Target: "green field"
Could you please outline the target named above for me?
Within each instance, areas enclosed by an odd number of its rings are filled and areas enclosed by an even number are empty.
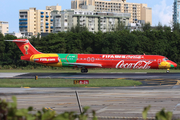
[[[0,69],[0,73],[13,72],[22,73],[26,72],[24,73],[80,73],[81,69],[75,68],[76,69],[68,68],[52,69],[47,69],[43,68],[45,69]],[[133,70],[129,69],[102,69],[104,68],[99,69],[95,68],[97,69],[87,69],[90,71],[87,73],[109,73],[113,72],[118,73],[129,73],[133,72],[131,73],[136,72],[147,72],[152,73],[152,72],[156,73],[156,72],[160,73],[158,72],[162,73],[166,73],[166,69],[149,69],[145,70],[141,69],[131,69]],[[170,70],[170,72],[180,72],[180,70],[177,70],[174,69]]]
[[[117,87],[134,86],[138,86],[142,84],[141,82],[137,81],[130,80],[114,79],[85,79],[85,80],[89,80],[89,84],[87,85],[75,85],[74,82],[75,79],[37,79],[39,80],[31,79],[0,79],[0,87],[32,87]],[[79,80],[83,80],[84,79],[77,79]]]

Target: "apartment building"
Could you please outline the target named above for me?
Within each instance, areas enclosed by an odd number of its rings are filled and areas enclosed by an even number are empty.
[[[97,0],[72,0],[71,3],[71,9],[82,9],[82,6],[85,5],[91,5],[95,6],[95,11],[98,12],[105,12],[122,13],[129,13],[131,14],[131,18],[129,20],[130,23],[137,23],[138,20],[144,20],[147,24],[147,22],[151,22],[149,23],[152,24],[152,9],[147,7],[147,4],[131,3],[126,2],[126,0],[113,0],[109,1]]]
[[[74,9],[69,10],[57,11],[52,11],[52,15],[54,20],[53,23],[53,32],[55,33],[59,32],[66,31],[72,27],[79,25],[82,26],[86,26],[90,32],[96,32],[101,30],[103,32],[111,31],[115,29],[118,25],[118,24],[122,22],[127,26],[128,26],[129,20],[131,16],[129,13],[121,13],[103,12],[94,12],[94,10],[90,8],[91,9],[84,10],[86,9],[72,10]],[[87,8],[89,6],[83,6]],[[91,10],[93,11],[90,11]]]
[[[4,36],[6,32],[7,34],[9,31],[9,26],[8,22],[2,21],[0,21],[0,34],[1,32]]]
[[[173,22],[176,23],[180,23],[180,0],[174,0],[173,7]]]
[[[35,8],[29,8],[29,10],[19,10],[19,29],[21,33],[23,36],[28,34],[28,35],[32,36],[30,35],[37,35],[39,32],[39,34],[43,32],[50,33],[53,31],[53,19],[51,15],[51,11],[55,10],[59,10],[59,11],[61,10],[61,6],[57,6],[59,5],[55,6],[46,6],[46,10],[38,10]]]

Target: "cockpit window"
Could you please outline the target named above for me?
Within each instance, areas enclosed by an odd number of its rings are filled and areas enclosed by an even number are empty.
[[[164,58],[163,61],[165,61],[170,60],[168,58]]]

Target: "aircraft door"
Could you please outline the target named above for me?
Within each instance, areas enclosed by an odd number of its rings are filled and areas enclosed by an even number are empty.
[[[158,65],[160,65],[161,61],[161,59],[158,59]]]

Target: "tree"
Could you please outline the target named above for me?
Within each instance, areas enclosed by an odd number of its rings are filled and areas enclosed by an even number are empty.
[[[80,38],[80,33],[67,32],[65,38],[66,42],[67,40],[67,45],[66,43],[67,47],[66,45],[67,51],[65,52],[70,53],[82,53],[83,52],[82,47],[82,40]]]
[[[173,31],[177,31],[180,32],[180,23],[175,23],[174,21],[173,26]]]
[[[4,37],[2,33],[0,33],[0,65],[2,65],[4,55],[5,51]]]
[[[159,21],[157,28],[156,26],[156,30],[163,30],[163,27],[161,23]]]
[[[149,22],[148,23],[142,24],[143,31],[146,31],[151,29],[151,26]]]
[[[4,52],[5,54],[3,56],[3,65],[6,64],[7,65],[11,65],[16,63],[17,59],[19,59],[20,54],[21,55],[19,51],[19,48],[14,43],[10,42],[5,42],[5,47]],[[7,40],[13,40],[18,38],[12,35],[6,34],[8,35],[5,35],[4,39]]]
[[[82,45],[82,49],[83,53],[92,53],[93,51],[93,42],[95,38],[95,36],[92,32],[86,31],[79,33],[80,39],[82,44],[80,45]]]
[[[75,27],[71,27],[70,31],[69,29],[68,32],[79,33],[86,31],[88,31],[88,28],[85,26],[76,25]]]
[[[121,42],[121,46],[122,50],[121,50],[123,54],[136,54],[137,42],[138,40],[136,35],[132,34],[129,32],[130,33],[126,32],[125,32],[123,36],[123,38]]]
[[[125,23],[121,21],[120,24],[119,22],[115,29],[115,31],[120,31],[129,29],[125,26]]]
[[[101,31],[96,32],[94,34],[93,47],[92,46],[93,52],[91,53],[100,53],[98,54],[102,53],[102,42],[104,38],[104,33]]]
[[[165,33],[166,31],[171,32],[171,27],[169,26],[164,25],[164,29]]]

